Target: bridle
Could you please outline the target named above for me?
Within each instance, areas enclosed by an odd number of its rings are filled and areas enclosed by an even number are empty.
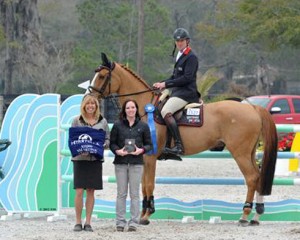
[[[111,73],[115,65],[113,65],[112,69],[105,66],[100,65],[95,71],[95,73],[99,72],[103,69],[104,69],[108,70],[108,74],[106,75],[104,79],[104,84],[100,87],[102,88],[98,89],[91,85],[88,88],[89,91],[92,92],[92,90],[98,92],[100,96],[100,98],[106,98],[108,97],[104,95],[104,93],[107,87],[108,84],[109,88],[109,94],[107,95],[111,95]]]
[[[141,91],[125,94],[112,94],[111,91],[111,75],[115,66],[114,62],[110,68],[106,66],[101,65],[94,71],[99,73],[99,72],[104,69],[108,70],[108,74],[103,78],[104,82],[100,89],[93,87],[95,86],[90,85],[87,89],[91,92],[94,91],[98,93],[99,94],[99,98],[111,100],[120,112],[121,108],[119,102],[118,100],[117,102],[117,98],[130,96],[137,95],[149,92],[153,92],[152,101],[155,95],[159,95],[160,91],[161,90],[151,87],[148,89]],[[104,93],[108,86],[109,90],[108,88],[108,93],[106,96]]]

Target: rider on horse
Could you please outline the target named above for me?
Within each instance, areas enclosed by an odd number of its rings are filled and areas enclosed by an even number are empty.
[[[173,36],[175,41],[175,45],[178,50],[173,72],[172,76],[168,79],[161,82],[154,83],[153,86],[159,89],[164,89],[166,88],[171,90],[170,97],[162,109],[161,114],[167,126],[169,131],[174,139],[175,145],[173,148],[166,146],[164,152],[173,154],[178,155],[184,155],[184,149],[181,138],[177,123],[173,115],[176,112],[182,108],[189,103],[194,102],[199,102],[200,93],[197,90],[196,78],[198,67],[198,60],[196,56],[189,46],[190,41],[190,37],[188,31],[183,28],[179,28],[175,30]],[[173,56],[174,56],[175,48],[174,46]]]

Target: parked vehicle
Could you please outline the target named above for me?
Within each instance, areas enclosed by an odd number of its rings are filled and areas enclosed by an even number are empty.
[[[255,105],[259,105],[267,109],[272,115],[275,123],[278,124],[300,124],[300,96],[298,95],[262,95],[260,96],[253,96],[249,97],[242,101],[243,102],[247,102]]]

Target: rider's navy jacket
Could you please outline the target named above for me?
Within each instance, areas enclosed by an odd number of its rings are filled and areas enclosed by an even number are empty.
[[[174,66],[173,74],[169,79],[165,80],[166,88],[171,88],[172,93],[170,97],[178,97],[188,102],[198,102],[200,95],[197,90],[196,78],[198,67],[198,61],[197,57],[191,49],[191,48],[187,47],[186,49],[177,61]]]

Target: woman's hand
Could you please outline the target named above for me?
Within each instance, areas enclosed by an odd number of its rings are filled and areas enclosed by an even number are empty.
[[[82,152],[81,155],[84,156],[88,156],[89,154],[89,152]]]
[[[122,149],[116,150],[116,154],[120,156],[124,156],[130,154],[126,151],[125,150],[124,146]]]
[[[110,148],[109,147],[109,140],[105,140],[105,143],[103,144],[103,148],[106,149]]]
[[[144,148],[138,148],[135,144],[135,148],[136,150],[135,151],[130,153],[130,154],[135,155],[145,154],[143,153],[145,152]]]

